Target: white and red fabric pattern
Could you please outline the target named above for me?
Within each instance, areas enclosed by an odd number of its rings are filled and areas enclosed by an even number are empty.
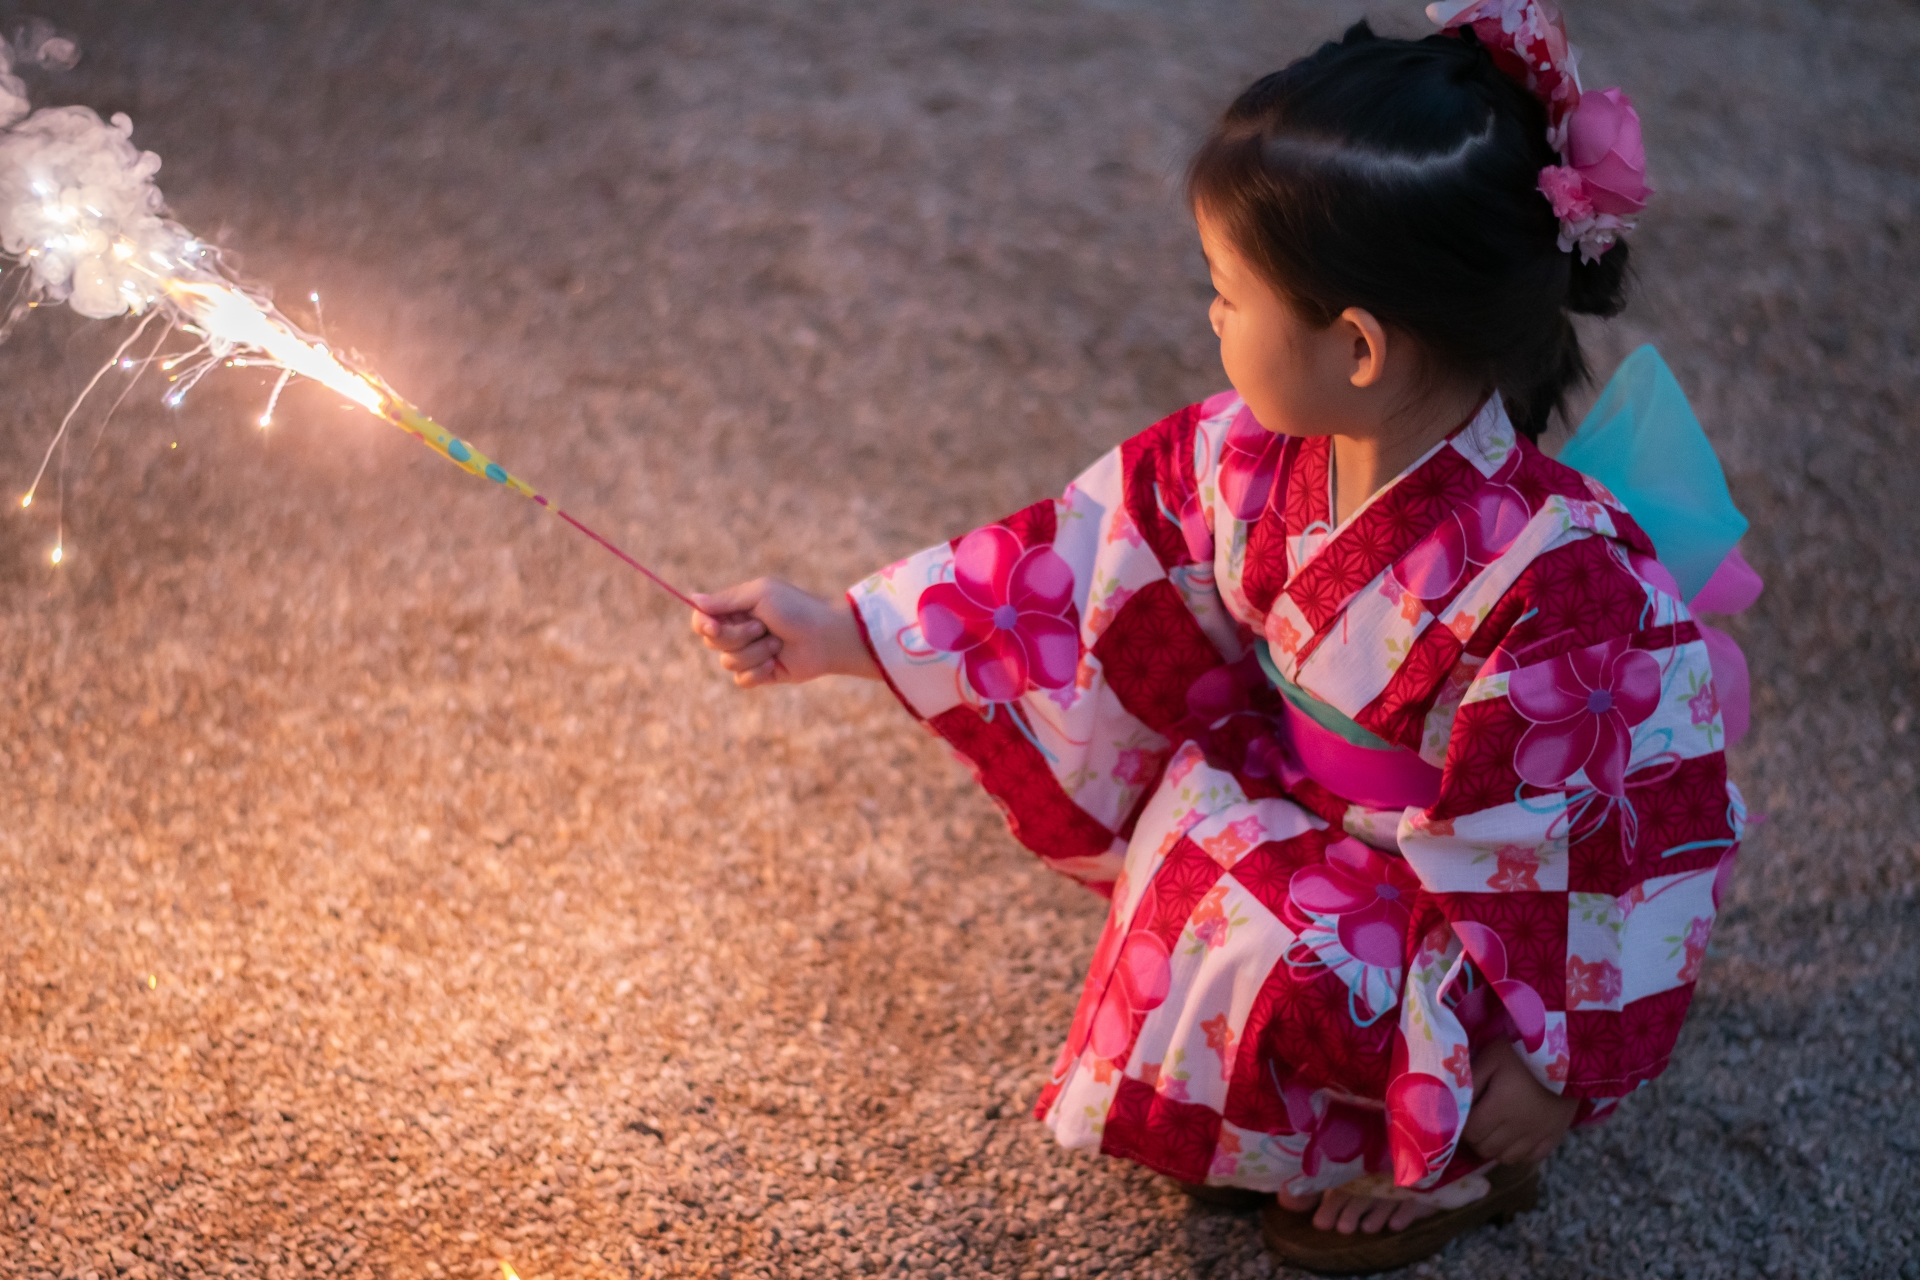
[[[1005,810],[1016,836],[1047,863],[1111,898],[1107,923],[1039,1111],[1062,1142],[1128,1157],[1182,1180],[1303,1193],[1370,1176],[1440,1196],[1483,1163],[1458,1142],[1472,1100],[1469,1056],[1488,1035],[1508,1036],[1546,1087],[1581,1100],[1585,1121],[1663,1071],[1685,1013],[1744,817],[1726,770],[1706,642],[1655,566],[1651,543],[1606,494],[1515,435],[1497,399],[1334,529],[1328,518],[1328,442],[1268,435],[1230,392],[1176,414],[1107,454],[1058,498],[891,566],[848,593],[869,645],[898,697],[959,753]],[[1349,767],[1308,767],[1286,696],[1304,699],[1366,759],[1387,760],[1425,793],[1417,804],[1381,803]],[[1256,639],[1291,696],[1261,671]]]

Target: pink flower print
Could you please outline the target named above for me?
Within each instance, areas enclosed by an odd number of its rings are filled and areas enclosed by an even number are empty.
[[[1617,638],[1511,672],[1508,689],[1511,705],[1530,723],[1515,750],[1515,770],[1526,783],[1545,788],[1557,787],[1583,768],[1595,791],[1618,800],[1625,797],[1625,776],[1631,752],[1631,729],[1649,718],[1659,705],[1661,680],[1658,661],[1644,651],[1629,649],[1625,638]]]
[[[1541,889],[1537,879],[1539,860],[1537,849],[1528,846],[1508,845],[1496,849],[1497,868],[1487,887],[1498,892],[1537,892]]]
[[[979,696],[990,703],[1011,702],[1032,688],[1059,689],[1072,683],[1081,656],[1077,609],[1072,600],[1074,581],[1071,567],[1049,545],[1022,549],[1019,539],[1006,528],[995,524],[966,535],[954,550],[955,581],[936,583],[922,593],[918,607],[918,625],[928,645],[943,652],[961,653],[966,677]]]
[[[1549,1080],[1564,1083],[1570,1075],[1570,1060],[1567,1035],[1564,1018],[1554,1024],[1549,1032],[1546,1044],[1547,1052],[1554,1055],[1545,1068],[1545,1074]]]
[[[1697,980],[1705,956],[1712,924],[1711,918],[1692,918],[1683,940],[1685,957],[1677,978],[1682,984]]]
[[[1292,1130],[1306,1139],[1300,1154],[1302,1172],[1309,1177],[1317,1175],[1325,1165],[1342,1165],[1360,1159],[1363,1169],[1376,1169],[1385,1151],[1385,1132],[1379,1113],[1330,1098],[1324,1091],[1316,1092],[1299,1083],[1289,1082],[1281,1092]]]
[[[1566,1000],[1569,1008],[1584,1004],[1607,1006],[1617,1000],[1622,990],[1622,974],[1617,966],[1606,960],[1589,962],[1577,956],[1569,957],[1566,979]]]
[[[1127,786],[1141,786],[1152,780],[1159,766],[1161,758],[1159,753],[1142,748],[1130,748],[1119,751],[1111,774],[1113,780]]]
[[[1168,949],[1158,936],[1145,929],[1136,929],[1128,934],[1120,950],[1104,997],[1091,1022],[1089,1044],[1096,1057],[1106,1060],[1118,1059],[1131,1045],[1136,1017],[1155,1009],[1167,998],[1171,985],[1171,967]]]
[[[1273,496],[1287,437],[1263,427],[1248,408],[1243,407],[1236,416],[1224,441],[1218,480],[1221,494],[1234,518],[1243,521],[1256,520],[1267,507]]]
[[[1448,1071],[1459,1088],[1468,1088],[1472,1085],[1471,1057],[1468,1045],[1464,1043],[1456,1043],[1452,1050],[1442,1062],[1442,1067]]]
[[[1510,548],[1531,518],[1532,510],[1518,490],[1502,483],[1483,486],[1468,503],[1450,514],[1392,568],[1392,576],[1413,599],[1430,605],[1446,599],[1460,583],[1470,567],[1489,565]]]
[[[1202,840],[1200,845],[1210,857],[1224,868],[1230,868],[1260,840],[1262,833],[1257,819],[1249,817],[1237,821]],[[1225,887],[1216,887],[1202,903],[1202,908],[1212,902],[1215,915],[1220,913],[1217,895],[1224,895]]]
[[[1220,1072],[1223,1080],[1230,1078],[1233,1063],[1232,1057],[1238,1038],[1230,1025],[1226,1013],[1222,1012],[1200,1024],[1208,1047],[1218,1055],[1220,1062]]]
[[[1327,846],[1323,864],[1296,870],[1289,883],[1289,897],[1296,906],[1309,914],[1337,916],[1336,934],[1341,947],[1362,964],[1397,970],[1403,963],[1403,949],[1410,916],[1405,900],[1418,886],[1418,879],[1405,865],[1352,838],[1343,838]]]
[[[1719,704],[1715,685],[1710,678],[1702,684],[1700,689],[1687,701],[1692,725],[1710,724],[1719,713]]]
[[[1546,1032],[1546,1013],[1543,1000],[1532,986],[1509,976],[1506,947],[1500,935],[1492,929],[1476,922],[1458,921],[1453,924],[1454,931],[1486,980],[1491,993],[1498,998],[1514,1028],[1529,1052],[1537,1050],[1544,1041]]]
[[[1458,1103],[1451,1088],[1441,1079],[1424,1073],[1410,1072],[1398,1076],[1389,1084],[1386,1099],[1389,1121],[1389,1141],[1396,1183],[1408,1186],[1425,1177],[1453,1145],[1460,1121]]]
[[[1265,621],[1264,632],[1270,644],[1284,654],[1293,655],[1298,649],[1305,636],[1293,625],[1291,621],[1275,612],[1269,612]]]
[[[1223,1128],[1217,1138],[1216,1149],[1210,1169],[1210,1175],[1216,1177],[1230,1177],[1237,1171],[1238,1157],[1242,1150],[1242,1145],[1236,1135],[1229,1130]]]

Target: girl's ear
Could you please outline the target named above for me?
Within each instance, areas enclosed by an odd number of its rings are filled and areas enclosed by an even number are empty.
[[[1386,332],[1378,320],[1368,310],[1350,306],[1336,319],[1350,345],[1350,366],[1349,381],[1354,387],[1363,389],[1379,385],[1385,377],[1388,352]]]

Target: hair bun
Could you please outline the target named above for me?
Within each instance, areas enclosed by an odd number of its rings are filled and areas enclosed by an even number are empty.
[[[1573,313],[1609,317],[1619,314],[1624,309],[1627,299],[1629,247],[1624,240],[1617,242],[1597,259],[1588,262],[1576,251],[1569,254],[1571,265],[1567,295],[1567,309]]]

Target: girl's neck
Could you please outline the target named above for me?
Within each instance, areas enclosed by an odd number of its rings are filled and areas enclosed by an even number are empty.
[[[1471,418],[1490,393],[1476,389],[1432,396],[1415,409],[1386,418],[1365,435],[1333,434],[1330,439],[1333,476],[1333,509],[1329,519],[1336,528],[1374,495],[1403,473],[1432,448]]]

